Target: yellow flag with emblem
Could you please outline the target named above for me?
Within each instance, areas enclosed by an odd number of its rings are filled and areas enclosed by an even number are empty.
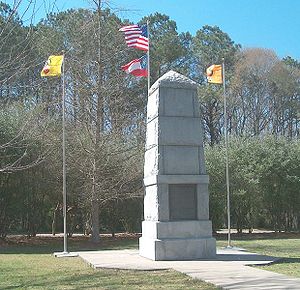
[[[46,62],[41,72],[41,76],[44,77],[60,76],[61,74],[61,69],[63,61],[63,55],[51,55]]]
[[[207,76],[207,81],[210,83],[221,84],[223,83],[222,76],[222,65],[212,65],[206,70]]]

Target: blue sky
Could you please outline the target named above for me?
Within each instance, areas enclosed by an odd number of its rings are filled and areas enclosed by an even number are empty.
[[[241,44],[243,48],[250,47],[260,47],[273,49],[281,58],[288,55],[300,61],[300,0],[204,0],[115,0],[106,0],[109,6],[115,10],[119,17],[129,19],[134,22],[139,21],[142,17],[155,12],[158,12],[169,15],[171,19],[176,21],[179,33],[188,31],[193,34],[204,25],[217,25],[233,39],[237,43]],[[88,8],[92,7],[93,0],[56,0],[56,9],[61,11],[70,8]],[[54,0],[36,0],[39,11],[36,18],[40,18],[44,16],[45,9],[48,10],[52,7],[48,4]],[[13,3],[15,0],[1,0],[8,3]],[[27,4],[30,0],[23,0]]]

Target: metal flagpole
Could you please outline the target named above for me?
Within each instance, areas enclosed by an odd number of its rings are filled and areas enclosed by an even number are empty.
[[[230,194],[229,179],[229,175],[228,154],[228,141],[227,120],[227,104],[226,95],[225,74],[225,62],[223,57],[222,62],[222,78],[223,84],[224,104],[224,125],[225,145],[225,152],[226,172],[226,179],[227,199],[227,212],[228,232],[228,243],[227,247],[231,247],[231,232],[230,211]]]
[[[150,39],[149,26],[149,22],[147,19],[147,32],[148,40],[148,44],[149,48],[148,46],[147,57],[147,61],[148,77],[148,95],[149,97],[150,85]]]
[[[62,96],[62,139],[63,159],[63,214],[64,234],[64,249],[63,253],[65,254],[68,253],[67,248],[67,206],[66,185],[66,164],[65,135],[65,55],[63,52],[62,76],[62,85],[63,89]]]
[[[63,222],[64,234],[63,232],[64,247],[63,252],[53,254],[57,257],[64,257],[77,256],[77,254],[72,254],[68,252],[67,247],[67,201],[66,180],[66,158],[65,125],[65,54],[63,50],[62,74],[62,148],[63,174]]]

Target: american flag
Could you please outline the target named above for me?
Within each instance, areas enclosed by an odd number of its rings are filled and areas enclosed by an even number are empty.
[[[129,25],[121,28],[118,30],[125,33],[125,40],[128,46],[129,47],[133,47],[139,49],[139,50],[148,51],[149,47],[149,42],[147,29],[147,25],[140,25],[142,26],[136,25]]]

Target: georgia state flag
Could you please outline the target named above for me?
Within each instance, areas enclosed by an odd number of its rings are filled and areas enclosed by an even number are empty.
[[[141,58],[132,60],[132,61],[125,65],[121,67],[126,73],[131,74],[138,77],[146,77],[148,76],[147,63],[147,57],[146,55],[142,57]]]

